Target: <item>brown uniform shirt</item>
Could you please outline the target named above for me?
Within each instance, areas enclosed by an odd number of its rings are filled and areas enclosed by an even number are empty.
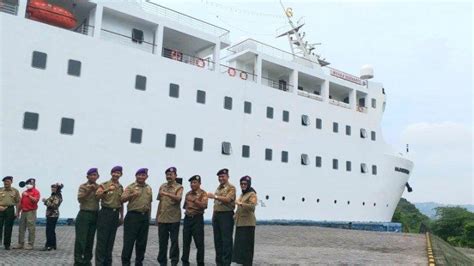
[[[249,192],[240,196],[239,199],[242,204],[237,206],[237,210],[235,216],[235,223],[237,227],[244,226],[256,226],[255,209],[255,208],[257,204],[257,197],[255,192]]]
[[[99,186],[98,184],[90,184],[87,182],[83,184],[82,183],[79,187],[78,194],[78,200],[80,204],[80,210],[95,211],[99,210],[99,199],[96,198],[96,191]]]
[[[122,200],[128,197],[131,192],[138,191],[139,195],[135,198],[131,198],[128,203],[127,208],[128,211],[147,212],[151,211],[152,195],[152,190],[150,186],[146,183],[141,185],[135,182],[127,186],[122,196]]]
[[[15,206],[19,203],[20,199],[20,195],[18,190],[12,187],[11,187],[7,189],[5,187],[1,187],[3,188],[0,188],[0,206],[5,207],[11,206]]]
[[[108,180],[110,181],[105,182],[100,185],[104,192],[102,195],[101,202],[101,206],[109,208],[118,209],[122,207],[121,197],[123,193],[123,186],[119,183],[115,184],[112,180]]]
[[[159,223],[178,223],[181,219],[181,211],[180,207],[181,199],[177,201],[167,196],[163,196],[158,194],[157,200],[161,201],[160,202],[158,208],[157,216],[156,218]],[[165,192],[170,193],[181,196],[182,195],[183,187],[175,181],[170,183],[165,183],[160,186],[160,192]]]
[[[225,203],[219,200],[215,200],[214,203],[214,212],[233,211],[234,211],[235,207],[236,191],[235,186],[234,186],[228,182],[227,183],[223,185],[219,185],[215,193],[216,196],[222,197],[226,197],[231,199],[231,203]]]
[[[207,209],[208,199],[207,192],[201,189],[199,189],[195,192],[191,190],[187,193],[185,197],[185,201],[184,206],[186,216],[187,215],[192,216],[200,214],[204,214],[204,210]],[[196,202],[199,202],[201,206],[198,206]]]

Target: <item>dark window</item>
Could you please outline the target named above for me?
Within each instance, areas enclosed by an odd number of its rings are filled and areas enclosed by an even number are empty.
[[[193,146],[194,151],[203,151],[203,139],[201,138],[194,138],[194,148]]]
[[[351,161],[346,161],[346,171],[351,171]]]
[[[316,160],[315,158],[316,163],[316,167],[321,167],[322,165],[322,158],[320,156],[316,156]]]
[[[142,43],[144,39],[144,34],[142,30],[139,30],[134,28],[133,30],[132,28],[132,41],[138,43]]]
[[[304,165],[308,165],[310,162],[309,158],[307,154],[301,154],[301,164]]]
[[[372,98],[371,100],[371,104],[372,108],[376,108],[376,99]]]
[[[307,126],[311,123],[310,122],[308,115],[302,115],[302,125]]]
[[[173,134],[168,133],[167,135],[166,133],[166,137],[165,146],[168,148],[175,148],[176,146],[176,136],[177,135]]]
[[[282,118],[284,122],[289,122],[289,111],[284,110],[282,114]]]
[[[242,145],[242,157],[247,158],[251,157],[250,156],[250,146],[246,145]]]
[[[272,159],[272,149],[265,149],[265,160],[271,161]]]
[[[376,165],[372,165],[372,173],[373,175],[377,175],[377,166]]]
[[[46,69],[47,58],[47,54],[42,52],[34,51],[33,50],[32,61],[32,67],[42,69]]]
[[[322,129],[322,119],[318,118],[316,120],[316,128],[318,129]]]
[[[146,90],[146,86],[147,78],[145,76],[137,75],[136,76],[135,85],[135,89],[140,90]]]
[[[375,131],[371,131],[371,140],[375,141],[376,139],[376,132]]]
[[[367,173],[367,165],[364,163],[362,163],[361,166],[361,173]]]
[[[337,122],[333,122],[333,132],[336,133],[338,132],[338,123]]]
[[[179,86],[178,84],[170,83],[169,88],[169,95],[170,97],[179,98]]]
[[[231,110],[232,110],[232,98],[227,96],[225,97],[224,98],[224,109]]]
[[[286,151],[282,151],[281,156],[281,161],[285,163],[288,163],[288,152]]]
[[[196,101],[198,103],[205,104],[206,100],[206,92],[201,90],[197,90]]]
[[[222,154],[226,155],[230,155],[232,152],[231,143],[229,142],[222,142],[222,146],[221,150]]]
[[[131,131],[131,135],[130,142],[132,143],[136,143],[138,144],[142,142],[142,129],[134,128],[132,128]]]
[[[70,118],[62,118],[61,120],[61,124],[60,133],[62,134],[73,135],[74,131],[74,119]]]
[[[252,112],[252,103],[247,101],[245,101],[244,104],[244,113],[251,114]]]
[[[338,169],[338,159],[333,159],[333,169]]]
[[[366,129],[362,128],[360,130],[360,137],[362,138],[366,138],[367,137],[367,133]]]
[[[267,107],[266,113],[266,117],[270,119],[273,119],[274,110],[273,107]]]
[[[346,125],[346,130],[345,131],[346,135],[350,136],[351,134],[351,126],[350,125]]]
[[[68,62],[68,74],[70,75],[79,77],[81,73],[81,62],[79,61],[70,59]]]
[[[23,129],[37,130],[38,128],[39,115],[38,113],[26,112],[24,114]]]

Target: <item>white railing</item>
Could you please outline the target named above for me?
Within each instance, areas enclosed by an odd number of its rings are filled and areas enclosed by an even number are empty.
[[[349,109],[351,109],[351,105],[343,102],[342,101],[338,101],[333,99],[330,99],[329,102],[334,105]]]
[[[306,92],[307,91],[298,90],[297,94],[301,96],[309,98],[320,101],[324,101],[323,100],[322,96],[312,93]]]
[[[17,5],[0,0],[0,12],[2,12],[10,14],[17,15],[18,9],[18,5]]]
[[[220,69],[221,74],[227,75],[230,77],[237,78],[241,78],[239,79],[247,81],[256,82],[257,80],[257,75],[254,74],[243,70],[232,67],[226,65],[220,64]]]

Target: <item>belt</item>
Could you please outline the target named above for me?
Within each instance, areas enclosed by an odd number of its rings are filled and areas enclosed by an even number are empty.
[[[113,208],[102,206],[102,210],[110,210],[115,212],[116,211],[120,210],[120,208]]]
[[[203,215],[204,214],[199,214],[191,215],[185,214],[185,218],[191,218],[202,217]]]
[[[149,211],[143,212],[138,211],[134,210],[130,211],[127,212],[129,213],[137,214],[144,215],[148,215],[149,213]]]
[[[84,212],[96,213],[99,211],[97,210],[82,210],[82,209],[79,211]]]

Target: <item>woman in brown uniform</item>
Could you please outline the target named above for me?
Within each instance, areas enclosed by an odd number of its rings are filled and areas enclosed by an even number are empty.
[[[237,206],[237,210],[235,216],[236,229],[232,261],[239,264],[243,264],[245,266],[252,265],[253,261],[254,248],[255,232],[256,223],[255,212],[255,208],[257,204],[257,198],[256,191],[251,186],[251,177],[245,176],[240,179],[240,184],[242,191],[242,193],[236,202]]]
[[[49,251],[53,249],[56,250],[56,237],[55,230],[59,215],[59,207],[62,202],[62,198],[61,189],[63,188],[63,184],[57,183],[50,186],[52,192],[50,197],[46,199],[44,198],[42,199],[43,203],[47,206],[46,215],[47,222],[46,225],[46,238],[47,240],[43,251]]]

